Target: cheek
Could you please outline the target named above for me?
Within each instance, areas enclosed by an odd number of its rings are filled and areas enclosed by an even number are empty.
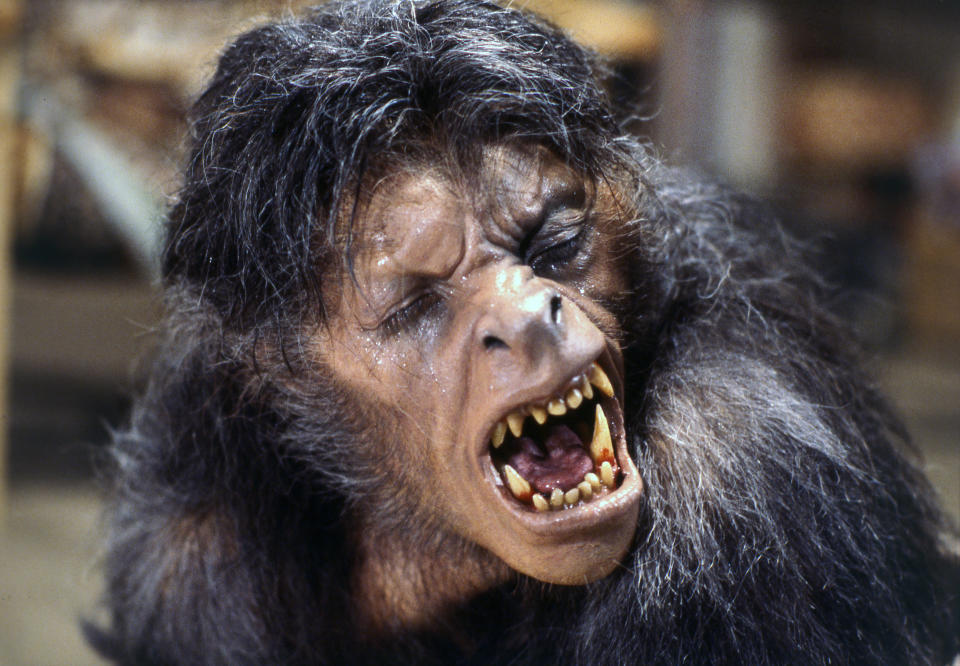
[[[363,418],[373,430],[385,454],[402,460],[405,471],[415,476],[435,476],[449,452],[449,443],[458,428],[449,416],[460,412],[458,406],[462,401],[462,381],[457,381],[461,373],[456,364],[457,354],[443,354],[446,348],[444,336],[408,336],[406,340],[377,341],[375,336],[358,335],[348,344],[343,341],[338,344],[340,360],[335,362],[337,373],[364,410]]]
[[[383,381],[379,413],[369,415],[375,426],[383,457],[390,469],[388,485],[380,490],[389,494],[401,493],[418,512],[426,509],[428,519],[446,530],[460,534],[477,502],[465,504],[466,490],[474,490],[477,480],[474,474],[465,474],[476,466],[469,462],[470,449],[463,435],[477,429],[472,426],[467,402],[461,354],[447,353],[422,363],[420,354],[403,355],[397,358],[398,363]]]
[[[592,323],[611,339],[621,343],[623,330],[620,324],[621,318],[619,314],[624,311],[624,303],[632,297],[625,271],[619,270],[612,258],[599,254],[581,277],[573,282],[556,284],[558,291],[577,305]]]

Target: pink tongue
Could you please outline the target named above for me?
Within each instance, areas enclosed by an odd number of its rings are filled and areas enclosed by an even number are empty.
[[[510,456],[507,462],[517,470],[534,488],[537,492],[548,493],[554,489],[567,490],[576,486],[594,466],[580,439],[568,426],[560,424],[551,427],[543,448],[529,437],[522,437],[517,440],[518,451]]]

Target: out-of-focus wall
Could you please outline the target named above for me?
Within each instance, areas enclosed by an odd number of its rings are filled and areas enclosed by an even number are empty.
[[[9,239],[13,222],[15,165],[13,147],[17,133],[15,101],[16,97],[18,52],[15,37],[18,32],[20,13],[19,3],[12,0],[0,0],[0,411],[7,403],[7,384],[4,380],[7,373],[9,327],[8,306],[10,297],[9,264],[1,259],[9,255]],[[6,485],[6,452],[7,446],[6,419],[0,417],[0,527],[6,515],[5,491]]]

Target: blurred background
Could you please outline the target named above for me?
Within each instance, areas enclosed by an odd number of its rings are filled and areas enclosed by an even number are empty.
[[[154,282],[161,213],[174,193],[184,149],[185,114],[226,39],[247,27],[307,2],[198,0],[0,0],[0,530],[0,664],[97,664],[77,630],[79,617],[97,618],[100,497],[95,472],[112,424],[121,423],[149,355],[160,308]],[[614,73],[610,86],[615,99],[636,113],[634,126],[672,161],[691,165],[769,200],[795,234],[821,243],[823,273],[840,289],[832,306],[864,335],[873,371],[909,424],[922,459],[949,513],[960,518],[960,38],[960,3],[943,0],[850,0],[629,2],[625,0],[516,0],[513,4],[539,11],[608,57]]]

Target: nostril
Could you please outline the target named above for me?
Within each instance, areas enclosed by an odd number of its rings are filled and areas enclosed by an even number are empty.
[[[509,346],[500,338],[493,335],[486,335],[482,341],[486,350],[503,349],[509,349]]]
[[[555,295],[551,298],[550,305],[551,319],[554,324],[559,324],[560,317],[560,313],[562,306],[562,300],[559,295]]]

